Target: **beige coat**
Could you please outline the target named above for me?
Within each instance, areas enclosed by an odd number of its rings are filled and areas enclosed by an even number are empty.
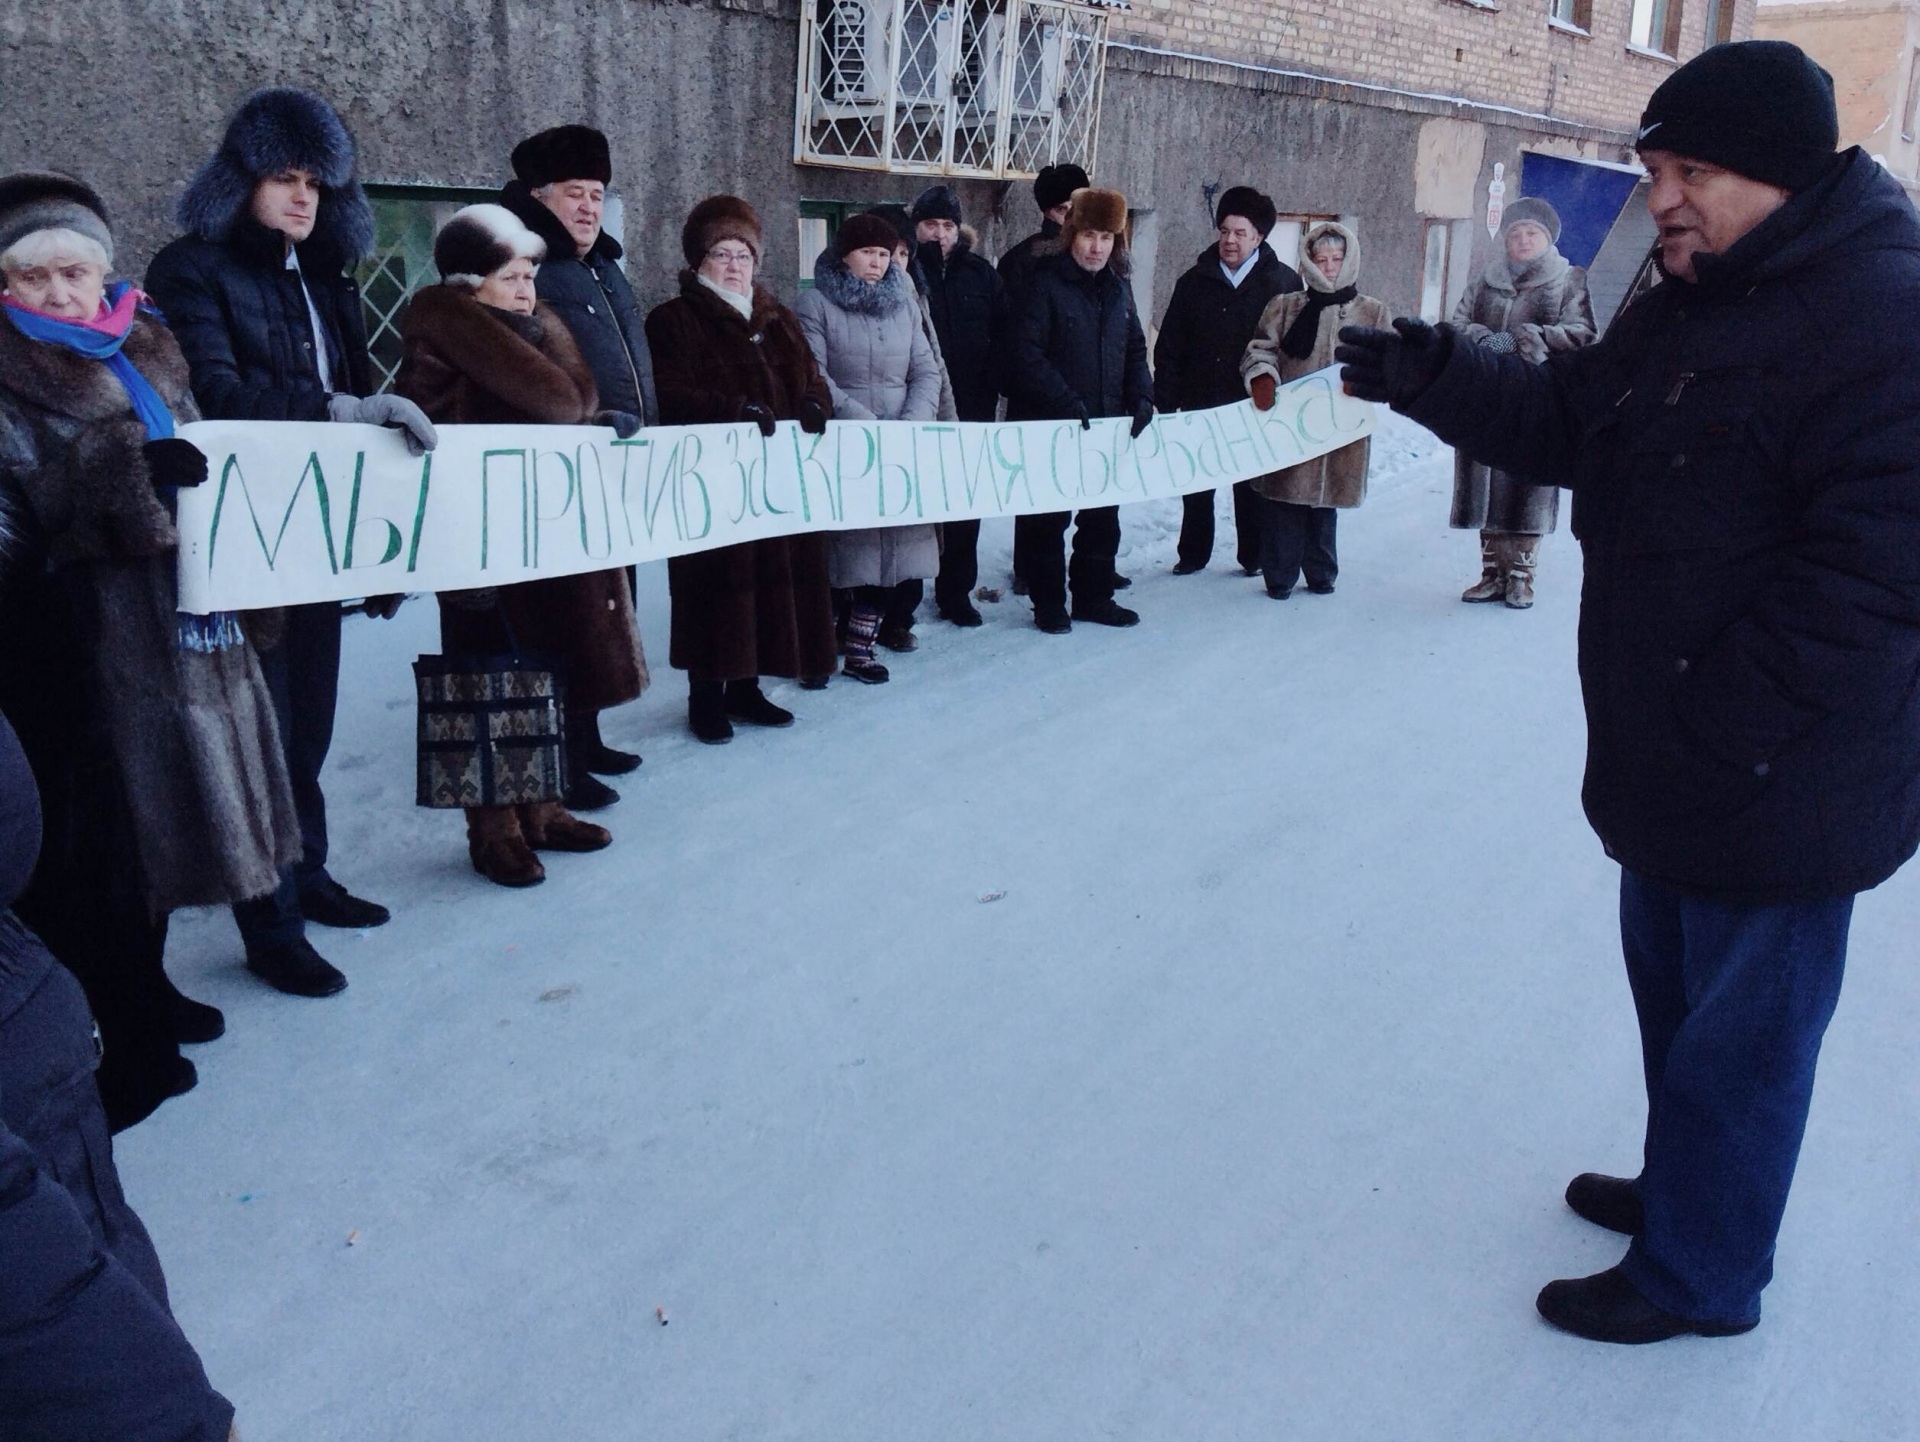
[[[1339,329],[1351,325],[1387,328],[1392,316],[1386,304],[1364,294],[1321,310],[1313,351],[1304,360],[1283,353],[1281,342],[1306,305],[1310,295],[1340,291],[1354,284],[1359,270],[1359,243],[1353,232],[1335,222],[1324,222],[1309,228],[1302,240],[1300,274],[1310,289],[1278,296],[1268,304],[1241,364],[1242,381],[1249,387],[1258,376],[1269,375],[1281,385],[1332,365]],[[1319,458],[1251,480],[1252,489],[1268,499],[1306,506],[1355,508],[1364,501],[1371,443],[1364,439]],[[1339,235],[1347,244],[1345,262],[1337,280],[1330,282],[1310,260],[1311,245],[1323,235]]]

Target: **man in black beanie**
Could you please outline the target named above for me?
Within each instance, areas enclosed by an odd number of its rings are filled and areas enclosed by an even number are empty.
[[[1275,203],[1252,187],[1234,186],[1221,196],[1216,209],[1217,238],[1177,282],[1164,316],[1155,349],[1155,403],[1160,412],[1206,409],[1236,403],[1247,396],[1239,366],[1269,301],[1303,288],[1300,276],[1265,244],[1277,220]],[[1215,544],[1214,491],[1186,494],[1175,575],[1193,574],[1207,567]],[[1259,502],[1247,480],[1233,486],[1237,560],[1247,576],[1260,570]]]
[[[1621,937],[1642,1040],[1648,1111],[1642,1167],[1632,1180],[1583,1173],[1566,1192],[1577,1214],[1634,1239],[1617,1268],[1544,1288],[1537,1307],[1551,1323],[1585,1337],[1624,1343],[1743,1332],[1755,1326],[1804,1129],[1820,1044],[1839,994],[1854,896],[1888,879],[1920,846],[1920,327],[1920,221],[1896,180],[1858,147],[1838,155],[1832,79],[1792,44],[1748,41],[1712,48],[1674,73],[1652,96],[1638,132],[1665,281],[1623,313],[1598,344],[1532,365],[1414,321],[1342,333],[1348,390],[1405,412],[1478,461],[1569,487],[1586,566],[1578,654],[1589,729],[1584,806],[1609,855],[1622,865]]]

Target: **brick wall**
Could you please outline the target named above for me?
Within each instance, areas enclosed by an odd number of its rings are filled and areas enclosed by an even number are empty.
[[[1113,16],[1114,40],[1414,91],[1437,93],[1622,131],[1634,124],[1649,93],[1673,69],[1673,60],[1637,53],[1627,45],[1632,0],[1591,0],[1589,28],[1582,34],[1549,23],[1548,0],[1501,0],[1483,5],[1465,0],[1131,0],[1131,9]],[[1678,59],[1688,59],[1705,46],[1709,0],[1670,0],[1681,8]],[[1722,0],[1734,6],[1734,39],[1752,35],[1757,0]]]
[[[1802,47],[1834,75],[1843,145],[1858,144],[1886,159],[1891,168],[1910,181],[1915,178],[1920,146],[1902,134],[1916,38],[1920,38],[1920,4],[1913,0],[1850,0],[1846,3],[1798,3],[1761,5],[1755,31],[1759,37],[1790,40]]]

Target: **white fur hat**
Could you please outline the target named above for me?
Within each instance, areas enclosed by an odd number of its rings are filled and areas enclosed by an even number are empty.
[[[486,203],[467,206],[456,213],[437,234],[434,245],[434,260],[444,283],[467,288],[477,288],[485,278],[517,258],[526,257],[538,264],[546,255],[546,243],[509,210],[497,204]]]

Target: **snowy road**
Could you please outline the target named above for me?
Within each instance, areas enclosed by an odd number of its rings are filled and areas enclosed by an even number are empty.
[[[1398,423],[1382,440],[1374,497],[1343,519],[1340,593],[1272,603],[1222,555],[1205,575],[1169,577],[1177,504],[1125,514],[1137,630],[1043,637],[1011,596],[972,634],[929,620],[888,687],[769,688],[802,722],[709,750],[685,734],[683,678],[667,669],[664,569],[642,572],[642,621],[657,685],[606,728],[648,759],[605,820],[617,843],[600,856],[550,858],[548,884],[524,895],[488,886],[467,868],[458,817],[412,808],[410,657],[436,644],[432,603],[348,628],[348,678],[329,777],[337,875],[396,910],[384,930],[314,938],[353,980],[337,1001],[293,1001],[250,981],[226,916],[181,918],[170,958],[183,989],[227,1008],[229,1037],[195,1052],[203,1083],[120,1141],[128,1190],[157,1235],[181,1317],[252,1441],[570,1439],[1075,1442],[1079,1439],[1864,1439],[1920,1436],[1920,1123],[1919,880],[1910,871],[1864,899],[1763,1327],[1746,1338],[1613,1350],[1554,1334],[1532,1312],[1539,1284],[1608,1267],[1624,1247],[1567,1212],[1559,1193],[1575,1171],[1633,1169],[1642,1110],[1635,1034],[1613,926],[1615,878],[1577,806],[1582,730],[1573,661],[1578,553],[1564,533],[1549,542],[1532,614],[1459,605],[1476,549],[1445,527],[1448,456]],[[1008,529],[987,528],[982,571],[1003,580]]]

